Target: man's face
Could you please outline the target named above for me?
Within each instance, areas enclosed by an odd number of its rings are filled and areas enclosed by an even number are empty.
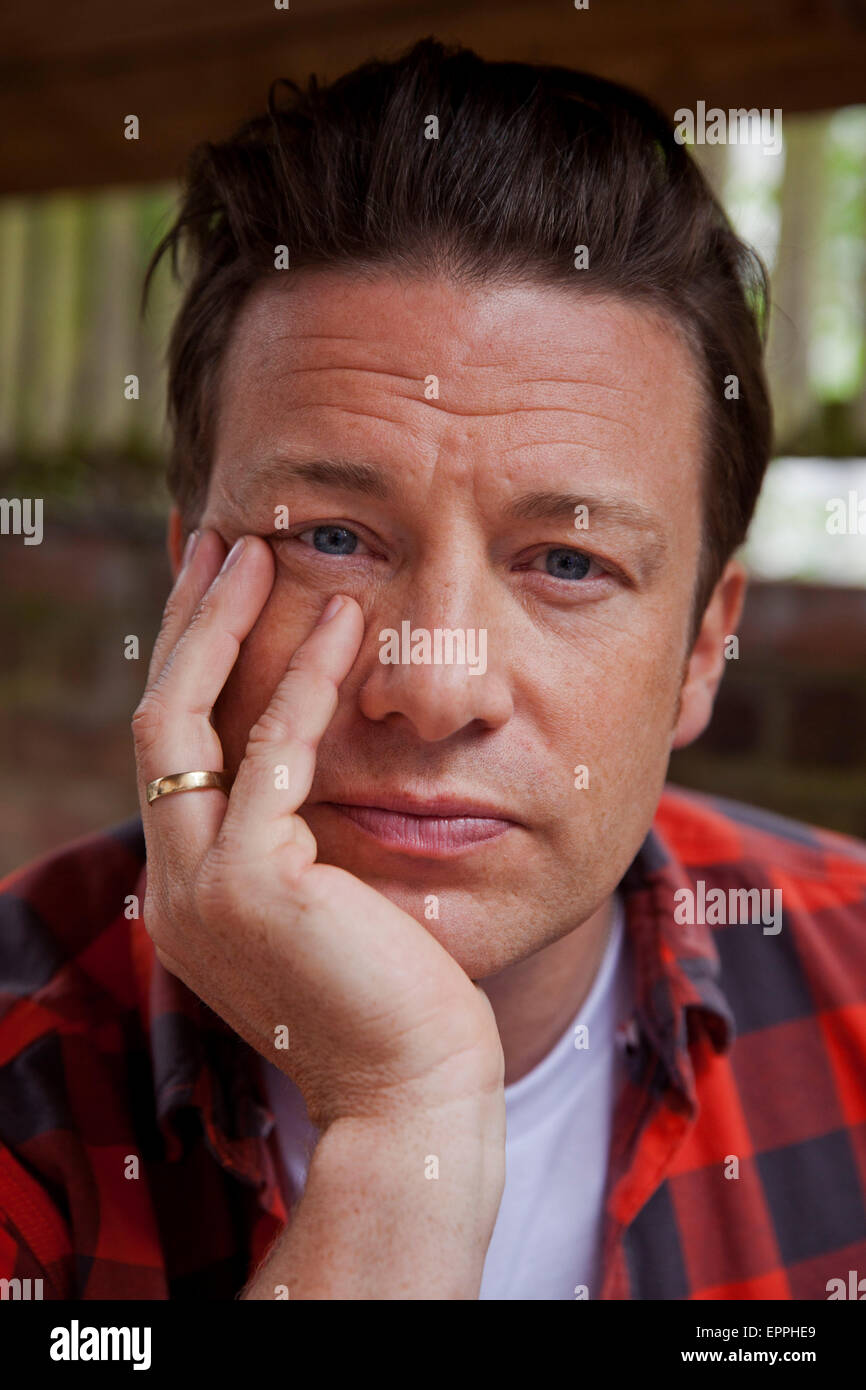
[[[257,288],[239,317],[224,363],[211,483],[201,525],[216,528],[230,545],[243,532],[273,537],[275,585],[213,714],[229,769],[238,766],[250,730],[331,594],[354,596],[367,619],[363,642],[319,750],[313,790],[301,811],[318,841],[320,859],[355,873],[423,923],[474,979],[485,978],[566,934],[603,904],[634,857],[654,816],[674,738],[700,544],[700,395],[688,352],[672,330],[642,307],[531,286],[470,291],[445,281],[401,280],[385,272],[373,283],[328,270]],[[393,837],[396,818],[367,817],[368,829],[339,805],[383,806],[397,795],[470,801],[511,822],[486,840],[409,847]],[[381,632],[406,623],[412,632],[449,629],[486,634],[486,665],[383,663]],[[318,469],[298,477],[291,466],[336,461],[358,465],[356,472]]]

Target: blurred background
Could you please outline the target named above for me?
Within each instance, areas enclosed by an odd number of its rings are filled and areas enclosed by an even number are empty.
[[[424,34],[469,45],[488,58],[561,63],[638,86],[670,113],[695,106],[782,109],[783,149],[770,156],[755,144],[693,147],[738,230],[759,249],[774,277],[768,363],[776,412],[776,453],[744,556],[753,577],[736,660],[729,660],[712,727],[694,746],[673,756],[671,779],[866,838],[866,7],[857,0],[730,0],[724,6],[704,0],[591,0],[584,10],[565,0],[460,4],[337,0],[143,0],[126,8],[105,0],[15,8],[3,0],[0,99],[0,498],[44,498],[44,542],[26,547],[21,536],[0,534],[0,872],[137,811],[129,720],[139,698],[170,580],[165,548],[163,352],[178,293],[165,271],[157,278],[149,318],[138,321],[143,267],[170,218],[186,154],[199,139],[217,138],[263,107],[273,77],[330,79],[369,56],[391,57]],[[827,529],[835,499],[856,525]],[[123,136],[129,115],[139,117],[139,139]],[[139,660],[123,655],[128,636],[139,638]],[[129,398],[126,378],[138,376],[138,398]]]

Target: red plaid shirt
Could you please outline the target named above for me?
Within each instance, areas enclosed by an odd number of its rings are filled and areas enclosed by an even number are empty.
[[[637,1008],[625,1082],[615,1111],[607,1190],[600,1297],[607,1299],[826,1299],[828,1280],[866,1274],[866,845],[743,806],[667,788],[645,843],[620,886],[636,965]],[[276,1137],[255,1052],[158,963],[136,906],[144,902],[144,843],[139,820],[80,841],[0,882],[0,1279],[42,1279],[44,1299],[234,1299],[287,1219],[277,1177]],[[681,927],[674,920],[677,889],[698,891],[781,888],[784,918],[777,935],[756,924]]]

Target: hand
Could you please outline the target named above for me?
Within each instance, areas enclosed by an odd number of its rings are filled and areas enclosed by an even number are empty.
[[[316,863],[316,839],[298,811],[310,793],[318,744],[337,707],[339,685],[350,669],[364,636],[360,605],[343,595],[341,608],[297,647],[266,711],[253,727],[229,797],[215,788],[179,793],[146,804],[145,785],[157,777],[186,770],[222,770],[223,752],[209,715],[274,582],[274,559],[265,540],[247,535],[228,568],[219,569],[226,548],[215,531],[205,531],[170,595],[140,704],[132,719],[147,856],[147,886],[143,917],[160,961],[249,1043],[297,1082],[313,1122],[322,1130],[341,1117],[367,1118],[436,1108],[502,1088],[504,1065],[495,1019],[486,996],[420,923],[361,881],[337,867]],[[288,1027],[289,1049],[275,1048],[275,1029]],[[288,767],[288,789],[276,787],[276,767]]]

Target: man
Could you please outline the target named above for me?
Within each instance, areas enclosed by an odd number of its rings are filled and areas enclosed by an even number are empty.
[[[491,64],[425,40],[395,63],[369,65],[322,90],[313,85],[192,161],[181,216],[160,251],[186,249],[192,274],[170,347],[172,589],[134,725],[142,821],[65,849],[3,884],[5,1018],[0,1029],[0,1263],[7,1278],[42,1278],[45,1297],[316,1299],[827,1298],[831,1280],[866,1266],[866,850],[852,840],[664,787],[669,755],[705,729],[744,596],[744,573],[736,560],[769,458],[770,416],[761,363],[762,275],[661,115],[630,91],[562,70]]]

